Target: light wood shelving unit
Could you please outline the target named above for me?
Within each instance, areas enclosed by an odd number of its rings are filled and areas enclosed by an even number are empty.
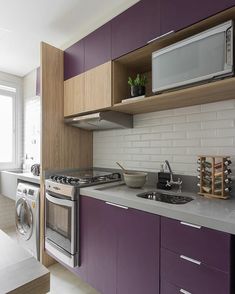
[[[152,71],[151,67],[152,53],[153,52],[167,46],[217,25],[231,19],[235,19],[235,7],[218,14],[173,34],[149,44],[141,48],[119,58],[113,61],[112,72],[112,84],[113,106],[109,110],[132,114],[145,113],[190,106],[226,100],[233,99],[235,98],[235,77],[232,77],[221,80],[213,81],[207,83],[191,85],[190,87],[178,89],[158,94],[152,93]],[[148,82],[146,86],[146,97],[139,100],[121,103],[122,100],[130,97],[130,90],[127,81],[129,76],[134,76],[138,73],[147,75]]]
[[[164,110],[190,106],[209,103],[219,101],[231,99],[235,99],[235,77],[218,81],[196,86],[189,88],[178,90],[173,92],[169,92],[149,97],[143,98],[137,101],[133,101],[122,103],[118,103],[113,106],[111,110],[132,114],[145,113]]]

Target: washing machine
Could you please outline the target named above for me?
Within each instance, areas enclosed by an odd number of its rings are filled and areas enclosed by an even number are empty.
[[[40,190],[39,186],[32,184],[22,182],[17,185],[16,202],[15,211],[16,221],[16,225],[17,239],[20,245],[29,251],[35,258],[39,260],[40,252],[39,247],[40,243],[39,220],[39,204]]]

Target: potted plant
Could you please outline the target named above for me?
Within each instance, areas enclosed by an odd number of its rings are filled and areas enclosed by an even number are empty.
[[[128,84],[130,85],[131,89],[131,97],[135,97],[145,95],[145,86],[147,82],[147,79],[145,75],[143,75],[137,74],[136,78],[134,79],[133,80],[130,76],[128,79]]]

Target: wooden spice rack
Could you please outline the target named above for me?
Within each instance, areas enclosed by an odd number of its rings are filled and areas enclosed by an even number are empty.
[[[198,184],[200,190],[198,194],[207,197],[211,198],[228,199],[230,195],[230,187],[231,181],[230,176],[231,170],[228,168],[231,163],[230,156],[218,156],[202,155],[198,157],[198,162],[199,166],[198,169],[200,182]]]

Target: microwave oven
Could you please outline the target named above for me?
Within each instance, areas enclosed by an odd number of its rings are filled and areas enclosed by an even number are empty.
[[[221,78],[233,75],[233,21],[231,20],[202,32],[198,34],[183,40],[152,53],[152,91],[155,93],[186,86],[191,84],[205,82],[217,78]]]

